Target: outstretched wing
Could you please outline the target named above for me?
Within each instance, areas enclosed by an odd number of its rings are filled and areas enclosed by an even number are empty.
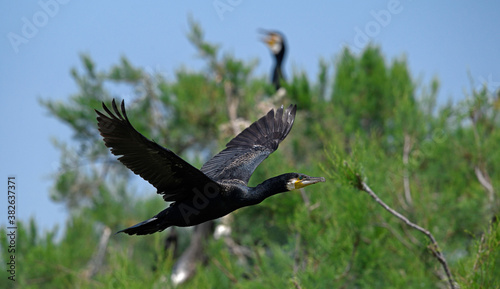
[[[273,152],[277,149],[281,141],[283,141],[290,131],[294,122],[296,111],[296,105],[291,105],[285,110],[281,106],[277,111],[271,110],[264,116],[244,130],[227,144],[226,148],[203,165],[201,171],[214,180],[229,179],[238,179],[247,184],[256,167]]]
[[[199,170],[195,168],[171,151],[146,138],[135,129],[128,120],[125,109],[124,101],[121,102],[121,114],[118,109],[114,99],[112,105],[114,113],[110,111],[103,102],[103,108],[107,115],[96,110],[99,131],[104,140],[106,146],[109,147],[114,155],[119,156],[118,160],[135,173],[153,185],[157,190],[157,194],[162,194],[165,201],[176,201],[192,197],[198,192],[203,192],[208,186],[212,190],[221,188],[207,176]]]

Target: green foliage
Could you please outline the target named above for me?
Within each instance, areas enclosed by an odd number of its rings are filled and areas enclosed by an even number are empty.
[[[463,288],[500,288],[500,275],[498,275],[498,269],[500,265],[500,224],[495,219],[495,222],[491,223],[488,230],[482,234],[482,236],[475,241],[475,245],[471,249],[470,253],[473,258],[468,258],[461,262],[459,269],[461,277],[458,281]]]
[[[265,78],[252,76],[256,61],[246,62],[221,52],[221,46],[206,41],[200,26],[192,20],[188,37],[207,66],[201,71],[178,70],[172,80],[159,74],[151,75],[122,57],[117,65],[101,71],[88,55],[81,55],[82,68],[70,71],[79,90],[65,102],[40,100],[51,114],[72,128],[74,139],[68,143],[53,141],[61,151],[61,166],[55,174],[51,195],[54,201],[65,204],[71,216],[63,231],[39,232],[35,221],[19,224],[19,247],[16,253],[19,261],[17,288],[172,288],[170,273],[179,252],[164,247],[166,232],[143,237],[111,234],[99,272],[88,275],[103,233],[108,228],[115,232],[152,216],[166,205],[148,184],[134,176],[109,153],[97,131],[94,109],[101,109],[101,101],[109,105],[113,97],[126,99],[129,119],[141,133],[175,152],[198,167],[221,148],[235,133],[234,123],[242,123],[240,130],[275,106],[298,103],[298,111],[293,130],[277,151],[256,170],[249,185],[255,185],[272,176],[291,171],[326,177],[328,182],[308,187],[302,191],[276,195],[258,205],[235,211],[231,238],[251,252],[245,259],[233,254],[223,240],[210,240],[207,245],[206,262],[198,265],[198,274],[179,288],[440,288],[448,286],[442,269],[428,249],[428,239],[385,211],[366,194],[356,189],[363,180],[391,207],[433,233],[446,257],[456,280],[463,288],[499,288],[500,230],[495,217],[498,213],[498,182],[500,175],[498,96],[486,89],[474,90],[458,105],[436,106],[439,83],[436,78],[428,85],[416,85],[403,58],[387,63],[379,47],[368,47],[358,56],[344,49],[334,64],[321,60],[316,82],[303,72],[295,70],[287,86],[287,95],[278,101],[266,95],[273,89]],[[189,241],[189,229],[179,229],[181,251]],[[0,235],[4,260],[8,243],[3,228]],[[4,280],[7,272],[1,267]]]
[[[391,66],[386,64],[379,48],[368,46],[358,58],[347,49],[343,51],[337,63],[331,102],[335,109],[335,115],[345,119],[342,128],[347,135],[352,135],[361,130],[377,136],[392,137],[397,137],[397,129],[405,131],[407,125],[418,123],[418,112],[415,103],[414,84],[404,60],[394,60]]]

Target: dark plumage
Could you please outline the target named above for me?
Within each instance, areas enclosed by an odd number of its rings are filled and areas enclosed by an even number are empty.
[[[262,40],[268,47],[271,51],[274,57],[274,65],[272,71],[272,83],[278,91],[281,86],[281,80],[284,80],[284,76],[282,70],[282,65],[286,51],[285,38],[283,34],[277,31],[269,31],[261,29],[260,32],[266,35]]]
[[[221,217],[239,208],[260,203],[266,198],[275,194],[299,188],[319,182],[324,182],[325,178],[316,178],[296,173],[288,173],[267,180],[255,187],[248,187],[247,183],[255,169],[261,162],[277,149],[279,144],[290,132],[295,118],[296,106],[289,106],[285,111],[282,106],[276,112],[273,110],[244,130],[227,144],[225,149],[210,160],[199,170],[195,168],[171,151],[151,141],[135,130],[127,118],[124,102],[121,103],[121,113],[113,99],[112,105],[113,113],[103,102],[103,108],[106,114],[96,110],[99,131],[105,143],[124,165],[153,185],[166,201],[174,201],[170,206],[152,218],[121,231],[131,235],[141,235],[154,233],[165,229],[170,226],[192,226]]]

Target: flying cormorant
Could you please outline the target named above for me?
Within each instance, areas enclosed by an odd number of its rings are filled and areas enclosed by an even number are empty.
[[[296,105],[291,105],[286,109],[271,110],[264,116],[244,130],[229,142],[224,150],[204,164],[201,170],[195,168],[171,151],[146,138],[131,125],[126,114],[124,101],[121,102],[121,113],[113,99],[112,106],[114,113],[103,103],[103,108],[107,115],[96,110],[99,131],[105,143],[124,165],[154,186],[166,202],[173,202],[170,206],[152,218],[120,231],[132,235],[144,235],[162,231],[170,226],[186,227],[195,225],[224,216],[237,209],[256,204],[273,195],[325,181],[323,177],[312,177],[297,173],[287,173],[269,179],[254,187],[248,187],[247,184],[253,172],[260,163],[278,148],[279,143],[287,136],[292,127],[296,112]]]
[[[286,52],[286,48],[285,39],[283,34],[277,31],[271,31],[260,29],[259,31],[266,35],[262,40],[268,47],[271,51],[273,55],[275,60],[274,65],[272,72],[272,82],[275,88],[277,92],[281,86],[280,81],[284,79],[282,71],[282,65],[284,57]]]

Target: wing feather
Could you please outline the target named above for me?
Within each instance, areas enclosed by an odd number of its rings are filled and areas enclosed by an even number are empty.
[[[157,194],[162,194],[165,201],[176,201],[186,199],[194,196],[196,190],[202,191],[207,184],[216,183],[199,170],[195,168],[171,151],[146,138],[135,129],[129,121],[126,113],[124,101],[121,102],[121,114],[114,100],[113,99],[112,104],[113,113],[103,102],[103,108],[106,114],[96,110],[99,131],[104,140],[106,146],[109,147],[114,155],[119,156],[118,160],[135,173],[153,185],[157,190]]]
[[[208,161],[200,170],[214,180],[231,179],[238,179],[247,184],[256,167],[273,152],[277,149],[279,144],[284,140],[290,131],[294,122],[296,111],[296,105],[291,105],[285,110],[282,106],[275,111],[271,110],[264,116],[245,129],[228,143],[225,149]]]

